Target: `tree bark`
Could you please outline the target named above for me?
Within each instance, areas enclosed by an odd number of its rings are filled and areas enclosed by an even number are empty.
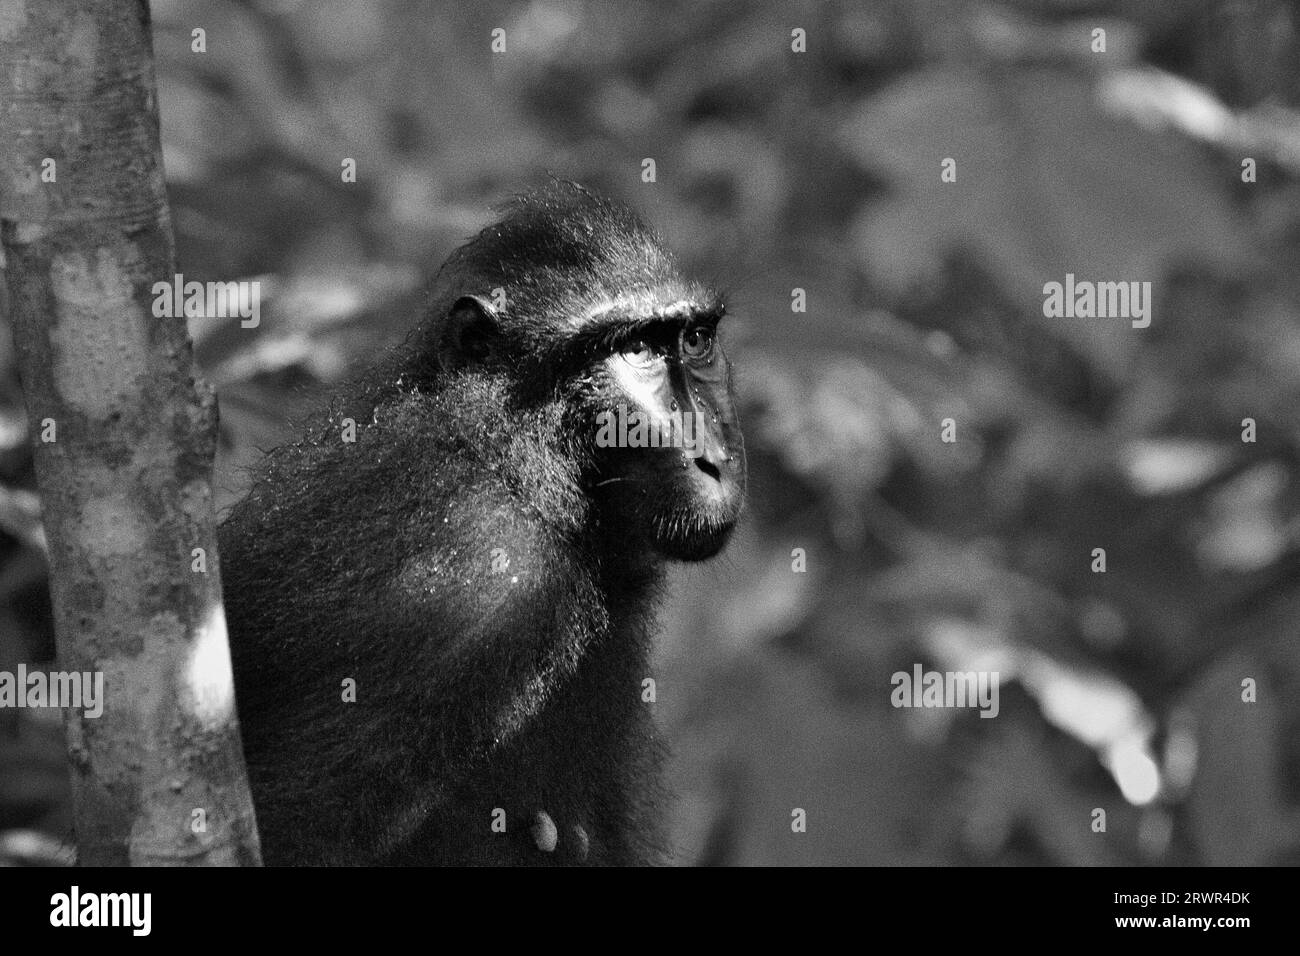
[[[104,673],[103,716],[65,710],[80,863],[91,865],[258,864],[260,853],[238,731],[218,568],[211,484],[217,417],[212,390],[196,377],[184,318],[154,318],[152,286],[176,273],[174,244],[163,175],[148,6],[145,0],[0,0],[0,236],[48,540],[60,670]],[[206,571],[196,569],[198,548],[206,558]]]

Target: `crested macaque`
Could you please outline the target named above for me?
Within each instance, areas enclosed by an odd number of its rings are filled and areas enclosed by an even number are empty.
[[[682,277],[673,259],[635,214],[576,185],[556,182],[510,202],[502,219],[453,253],[434,282],[427,315],[404,342],[335,398],[300,440],[269,453],[245,497],[221,524],[219,541],[240,721],[265,861],[269,864],[630,864],[665,862],[659,741],[644,692],[654,615],[668,560],[700,561],[722,550],[742,510],[746,465],[728,363],[716,334],[725,307],[718,293]]]

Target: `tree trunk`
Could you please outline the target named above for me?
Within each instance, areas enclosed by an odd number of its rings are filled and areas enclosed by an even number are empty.
[[[66,709],[79,859],[86,865],[258,864],[260,852],[239,737],[218,571],[211,482],[217,415],[212,390],[195,375],[185,319],[154,317],[152,286],[176,273],[174,242],[165,194],[148,8],[144,0],[0,0],[0,236],[50,554],[60,671],[103,672],[104,703],[98,719]]]

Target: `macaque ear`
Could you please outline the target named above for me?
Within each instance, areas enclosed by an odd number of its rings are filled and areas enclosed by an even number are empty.
[[[491,356],[499,335],[499,327],[496,313],[490,302],[485,298],[469,295],[457,299],[448,313],[438,345],[438,356],[440,367],[450,371],[456,371],[470,366],[481,365]]]

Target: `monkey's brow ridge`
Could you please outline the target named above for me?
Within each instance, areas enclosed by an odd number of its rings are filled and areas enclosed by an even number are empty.
[[[680,298],[660,306],[649,294],[623,297],[602,303],[581,316],[576,323],[582,326],[605,325],[617,323],[646,324],[661,321],[676,321],[685,322],[693,318],[707,318],[720,317],[723,311],[722,303],[713,298]]]

